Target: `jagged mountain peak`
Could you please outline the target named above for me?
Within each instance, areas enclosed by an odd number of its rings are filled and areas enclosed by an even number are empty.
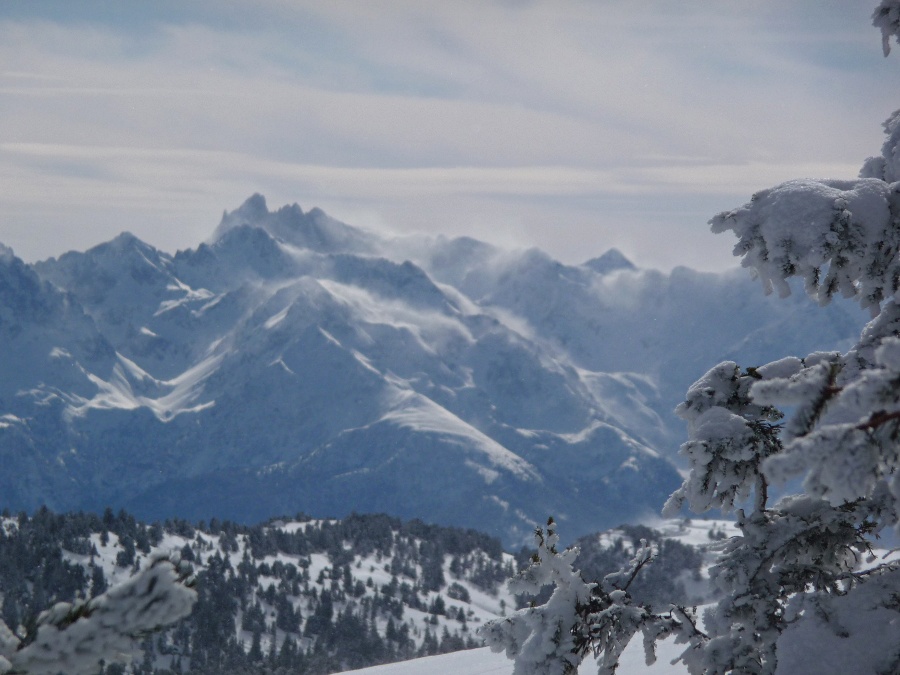
[[[71,251],[35,264],[34,269],[43,277],[47,278],[61,288],[69,288],[73,279],[80,285],[90,286],[99,292],[101,287],[107,289],[115,285],[115,280],[123,275],[140,284],[166,284],[171,276],[171,257],[145,242],[129,232],[122,232],[113,239],[96,245],[84,252]],[[69,277],[64,282],[62,275]]]
[[[0,416],[7,415],[19,416],[23,412],[33,413],[32,405],[37,402],[39,406],[58,406],[65,399],[72,400],[92,396],[96,389],[92,380],[95,375],[106,376],[115,362],[115,350],[101,334],[74,296],[41,279],[34,270],[5,247],[0,253],[0,353],[4,354],[0,362]],[[7,463],[8,454],[4,454],[4,443],[0,440],[0,462]],[[28,450],[23,449],[14,461],[27,461]]]
[[[137,292],[142,295],[164,292],[177,282],[174,277],[171,257],[130,233],[123,232],[111,240],[97,245],[84,252],[69,251],[61,256],[36,263],[34,267],[38,274],[61,288],[74,292],[88,308],[108,298],[126,302]],[[132,298],[134,304],[141,302],[136,298]]]
[[[51,315],[53,307],[61,303],[62,298],[50,291],[46,284],[42,283],[37,274],[8,248],[4,246],[0,251],[0,328],[10,326],[22,320],[43,320]],[[12,313],[11,321],[2,321],[3,309]]]
[[[269,212],[265,196],[259,193],[254,193],[243,202],[242,205],[230,214],[231,217],[247,219],[248,222],[252,222],[261,218],[269,214]],[[294,203],[295,208],[300,212],[300,207]]]
[[[501,249],[489,243],[466,236],[450,238],[440,235],[429,241],[428,248],[430,266],[435,268],[454,267],[461,263],[481,262],[497,256],[501,253]]]
[[[0,263],[11,263],[16,256],[12,248],[0,243]]]
[[[88,258],[99,259],[103,258],[110,259],[121,259],[121,256],[142,256],[155,262],[169,256],[130,232],[123,231],[111,240],[96,245],[88,249],[84,253],[70,252],[63,254],[59,259],[81,256]],[[55,260],[51,257],[50,261]]]
[[[286,273],[291,267],[292,259],[282,244],[268,229],[255,226],[247,222],[225,231],[212,245],[212,249],[220,259],[228,265],[230,274],[241,268],[251,270],[262,278],[267,278]]]
[[[370,253],[376,251],[378,240],[374,235],[336,220],[317,207],[305,213],[297,203],[284,206],[275,211],[269,211],[264,195],[256,193],[250,197],[239,207],[231,212],[225,212],[209,243],[213,243],[220,239],[230,230],[243,226],[249,226],[263,229],[280,241],[290,245],[323,253]]]
[[[455,309],[452,303],[421,267],[407,260],[399,263],[380,257],[371,256],[363,257],[345,254],[339,254],[331,257],[330,261],[331,271],[337,281],[357,286],[386,298],[404,302],[417,307],[430,307],[441,312]]]
[[[232,211],[224,210],[219,224],[212,235],[205,243],[212,246],[231,230],[243,226],[253,226],[265,219],[270,214],[264,196],[258,193],[254,193],[237,208]]]
[[[563,279],[573,281],[582,281],[585,275],[579,268],[566,265],[560,262],[541,249],[532,247],[520,251],[510,256],[506,262],[504,276],[511,277],[523,277],[528,276],[545,280],[556,279]]]
[[[123,231],[118,235],[107,243],[110,246],[117,248],[131,248],[129,247],[154,248],[140,239],[129,231]]]
[[[600,256],[591,259],[582,264],[587,267],[600,274],[606,274],[614,271],[623,270],[636,270],[637,268],[629,259],[616,248],[611,248]]]

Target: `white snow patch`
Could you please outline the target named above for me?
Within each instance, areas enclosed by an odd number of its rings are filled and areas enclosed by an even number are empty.
[[[513,332],[531,341],[538,340],[536,332],[527,319],[520,316],[507,309],[496,306],[491,306],[483,309],[483,312],[496,319],[508,329]]]
[[[503,654],[491,652],[489,648],[485,647],[436,656],[428,657],[352,671],[343,672],[356,675],[512,675],[514,663]],[[640,636],[633,639],[620,658],[617,675],[687,675],[687,669],[680,664],[674,666],[669,663],[684,651],[685,645],[676,644],[670,639],[657,644],[657,662],[651,666],[646,665]],[[578,670],[579,675],[587,675],[597,672],[597,665],[589,656]]]
[[[409,390],[398,390],[393,401],[389,402],[393,409],[380,419],[420,432],[440,434],[461,439],[461,447],[473,447],[494,467],[511,473],[520,478],[528,480],[540,480],[538,473],[528,462],[473,427],[449,411],[424,396]]]
[[[217,339],[210,343],[211,344],[207,347],[206,354],[208,355],[212,354],[222,343],[225,339],[224,335],[223,337]]]
[[[366,369],[377,375],[381,376],[382,374],[374,367],[369,359],[357,350],[351,350],[352,354],[359,363],[363,365]]]
[[[319,283],[337,300],[349,307],[362,321],[373,324],[382,324],[409,331],[417,340],[424,351],[433,353],[429,340],[424,338],[425,335],[453,333],[460,335],[470,344],[476,342],[469,329],[454,316],[449,316],[432,309],[417,308],[403,302],[375,296],[361,288],[339,283],[332,280],[320,279]]]
[[[20,418],[12,414],[5,414],[0,417],[0,429],[9,427],[15,425],[21,425],[25,422]]]
[[[282,358],[279,357],[270,363],[269,362],[269,366],[279,366],[290,375],[297,375],[290,367],[286,365]]]
[[[141,407],[149,408],[160,421],[168,421],[181,414],[201,411],[214,405],[215,401],[199,402],[203,389],[203,382],[218,368],[223,355],[208,357],[180,375],[168,381],[159,381],[124,356],[117,354],[118,360],[108,382],[88,372],[87,377],[97,386],[98,391],[93,398],[78,405],[71,405],[67,412],[71,416],[81,416],[91,409],[119,409],[132,410]],[[133,388],[138,384],[150,393],[137,394]]]
[[[184,293],[181,297],[172,300],[168,300],[161,302],[154,316],[158,316],[175,308],[190,302],[206,300],[214,297],[213,293],[206,289],[194,290],[175,278],[172,283],[167,286],[167,290]]]
[[[630,457],[621,464],[619,468],[621,469],[640,470],[636,459],[633,455],[632,457]]]
[[[328,340],[335,345],[339,347],[342,347],[341,343],[332,335],[327,331],[321,327],[318,327],[319,332]]]
[[[476,463],[470,460],[467,460],[463,463],[468,467],[476,471],[483,479],[486,485],[489,485],[499,478],[499,472],[495,470]]]
[[[601,421],[595,421],[591,425],[576,433],[564,434],[559,434],[559,437],[570,444],[577,444],[585,442],[597,430],[603,428],[609,430],[618,436],[622,443],[626,445],[636,452],[653,457],[659,457],[659,454],[655,450],[637,442],[622,430],[616,427]]]
[[[265,321],[264,326],[265,329],[270,330],[278,325],[283,322],[289,311],[290,307],[287,307],[282,310]]]
[[[489,495],[488,500],[493,502],[499,505],[504,511],[508,511],[510,504],[506,501],[495,495]]]
[[[221,301],[225,294],[223,294],[212,297],[214,298],[208,302],[204,304],[198,309],[193,311],[192,314],[195,316],[200,316],[210,309],[216,306]]]

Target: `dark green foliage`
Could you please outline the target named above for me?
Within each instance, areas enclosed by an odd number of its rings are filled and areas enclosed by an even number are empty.
[[[108,586],[102,567],[95,565],[92,567],[90,593],[91,597],[99,596],[107,590]]]
[[[466,603],[470,603],[470,595],[467,589],[460,584],[454,582],[448,587],[447,594],[451,599],[459,600]]]
[[[135,563],[136,551],[134,539],[128,534],[125,534],[120,537],[119,543],[123,548],[123,550],[117,554],[116,565],[120,567],[127,567],[131,566]]]
[[[602,537],[598,535],[590,535],[579,539],[573,544],[580,549],[574,565],[585,581],[596,581],[627,566],[642,538],[653,546],[655,553],[651,564],[647,565],[634,580],[628,589],[635,603],[664,608],[672,603],[688,605],[695,603],[697,599],[689,596],[684,581],[699,578],[702,556],[695,548],[670,539],[664,538],[660,532],[642,525],[624,525]],[[533,601],[541,605],[549,596],[549,589],[534,597],[517,596],[519,608]],[[534,552],[524,547],[516,556],[520,569],[528,565]]]
[[[628,590],[636,603],[665,606],[672,603],[689,605],[695,599],[687,597],[683,580],[698,574],[702,563],[702,557],[696,549],[673,540],[663,538],[660,532],[642,525],[627,525],[619,528],[623,535],[610,547],[600,546],[598,536],[581,537],[575,544],[581,549],[575,564],[586,580],[600,579],[626,565],[643,538],[657,551],[651,563],[635,579]]]
[[[3,598],[1,619],[13,628],[35,617],[38,612],[60,601],[71,601],[88,585],[88,575],[83,567],[70,563],[63,558],[61,545],[62,541],[75,542],[84,550],[84,538],[90,533],[90,520],[79,514],[71,518],[53,515],[48,509],[41,509],[31,519],[19,516],[16,528],[9,533],[0,528],[0,594]]]
[[[469,591],[460,581],[476,584],[487,592],[495,592],[513,572],[511,564],[504,563],[500,541],[474,531],[403,521],[383,515],[353,515],[341,521],[315,521],[300,515],[307,526],[281,529],[277,520],[253,528],[215,519],[196,525],[177,519],[145,526],[126,512],[108,509],[102,514],[55,514],[43,508],[30,517],[24,513],[0,530],[0,617],[10,626],[33,623],[36,613],[58,601],[71,601],[79,594],[89,598],[106,591],[110,583],[102,568],[99,550],[106,556],[105,565],[116,564],[119,577],[141,566],[149,552],[167,536],[182,536],[181,557],[195,564],[198,597],[192,616],[141,644],[142,653],[130,664],[131,671],[140,675],[297,673],[316,675],[478,646],[463,609],[454,603],[469,602]],[[415,628],[407,608],[431,613],[431,627],[425,637]],[[319,575],[322,586],[314,586],[309,572],[313,555],[326,555],[329,565]],[[388,584],[373,583],[374,561],[393,576]],[[118,664],[106,664],[103,673],[124,672]],[[369,557],[370,569],[361,568],[360,558]],[[244,548],[244,554],[232,561],[230,556]],[[448,579],[444,561],[452,560]]]

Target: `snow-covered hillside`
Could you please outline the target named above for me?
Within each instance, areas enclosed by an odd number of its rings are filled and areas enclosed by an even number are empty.
[[[55,515],[44,509],[33,516],[0,517],[0,619],[23,636],[38,611],[57,602],[97,596],[145,569],[156,555],[177,553],[194,567],[198,600],[190,617],[155,637],[134,643],[133,673],[160,675],[166,672],[285,672],[328,673],[369,665],[480,647],[478,628],[487,621],[509,615],[525,600],[511,595],[505,584],[529,553],[526,549],[517,558],[501,549],[499,541],[474,531],[428,525],[418,521],[403,522],[384,516],[352,516],[339,522],[302,518],[275,521],[252,527],[216,521],[196,527],[182,520],[144,525],[125,513]],[[619,568],[632,554],[638,536],[654,543],[660,575],[634,592],[643,602],[662,592],[669,601],[708,602],[708,570],[724,537],[733,534],[733,525],[725,521],[659,521],[654,529],[643,527],[612,530],[583,538],[578,565],[588,574],[602,576]],[[505,658],[473,654],[456,656],[451,662],[477,668],[483,662],[510,671]]]
[[[492,652],[488,647],[474,649],[344,672],[354,675],[512,675],[514,664],[505,654]],[[726,538],[738,534],[732,521],[700,520],[689,521],[661,520],[654,523],[664,541],[675,542],[692,547],[701,557],[703,562],[699,572],[693,579],[692,590],[697,593],[699,602],[704,602],[704,595],[709,593],[708,572]],[[673,663],[686,647],[671,640],[663,641],[656,646],[656,661],[648,666],[641,639],[636,638],[629,644],[619,661],[618,675],[687,675],[687,668],[681,663]],[[608,549],[622,539],[621,531],[613,530],[592,535],[587,538]],[[592,675],[597,672],[597,665],[588,657],[578,670],[579,675]]]
[[[58,510],[127,507],[143,517],[227,518],[247,523],[299,510],[327,517],[375,511],[488,530],[513,545],[527,540],[535,524],[552,514],[572,537],[654,513],[680,480],[671,460],[683,427],[670,413],[686,386],[722,357],[752,364],[776,355],[834,348],[857,333],[863,318],[837,305],[823,312],[801,297],[780,304],[761,297],[739,273],[710,276],[679,268],[670,275],[636,269],[615,250],[578,266],[565,266],[536,250],[503,250],[468,238],[379,237],[294,205],[271,211],[257,194],[225,217],[208,243],[170,256],[125,233],[106,244],[27,266],[6,249],[0,257],[0,351],[10,356],[0,367],[0,446],[2,507],[33,509],[45,503]]]
[[[499,541],[474,531],[436,527],[416,521],[405,523],[383,516],[353,516],[342,521],[302,520],[277,521],[250,528],[215,522],[198,530],[184,521],[146,526],[123,513],[56,515],[43,510],[31,518],[0,518],[0,618],[13,629],[29,623],[40,609],[55,602],[95,596],[145,569],[158,553],[177,553],[194,567],[199,598],[190,619],[153,639],[135,645],[138,662],[153,668],[204,672],[222,667],[251,668],[266,661],[305,672],[333,672],[342,668],[469,648],[481,644],[474,633],[478,626],[516,606],[514,598],[505,590],[505,580],[517,569],[512,555],[502,552]]]

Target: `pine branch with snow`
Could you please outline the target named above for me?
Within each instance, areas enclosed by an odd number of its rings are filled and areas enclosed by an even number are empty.
[[[524,608],[509,617],[489,622],[478,631],[494,652],[504,651],[515,662],[513,675],[573,675],[588,655],[596,659],[599,675],[615,675],[624,649],[638,632],[643,632],[646,664],[656,661],[655,641],[674,635],[679,642],[688,643],[690,652],[707,639],[698,628],[691,610],[673,606],[663,613],[655,613],[645,606],[634,602],[629,592],[632,582],[655,558],[655,550],[645,540],[641,541],[628,565],[616,572],[606,575],[600,583],[586,583],[572,565],[579,550],[573,547],[560,553],[556,548],[559,538],[551,518],[546,530],[539,528],[536,532],[537,550],[529,566],[509,582],[511,592],[537,595],[545,586],[552,586],[551,595],[545,603]]]
[[[782,413],[772,406],[760,405],[751,399],[749,393],[752,383],[767,376],[769,370],[781,368],[779,363],[764,369],[750,369],[742,373],[739,366],[732,362],[723,362],[709,371],[689,389],[686,400],[676,408],[676,413],[688,423],[690,440],[682,446],[681,451],[689,460],[691,468],[690,478],[668,500],[663,512],[671,515],[679,512],[685,503],[695,512],[701,513],[715,507],[730,512],[736,503],[746,500],[754,489],[762,507],[766,500],[766,483],[761,471],[762,460],[781,450],[778,422],[782,417]]]
[[[788,357],[760,367],[743,369],[733,362],[719,363],[695,383],[676,412],[687,422],[689,439],[680,450],[689,462],[690,474],[665,506],[670,515],[683,509],[736,511],[740,535],[731,538],[709,575],[722,596],[704,612],[702,623],[684,607],[673,607],[664,616],[630,604],[626,586],[650,557],[641,549],[630,571],[599,584],[587,584],[588,601],[571,596],[567,602],[538,606],[509,620],[516,629],[491,635],[493,644],[517,659],[517,674],[571,672],[548,662],[553,658],[568,668],[593,648],[601,675],[614,674],[619,653],[640,629],[650,661],[654,642],[671,636],[688,646],[679,658],[693,675],[848,672],[872,674],[900,672],[896,643],[900,636],[900,561],[895,556],[873,565],[873,541],[888,527],[900,528],[900,189],[900,114],[897,110],[884,125],[887,137],[880,157],[868,159],[856,180],[796,180],[759,192],[743,207],[716,215],[710,222],[713,232],[733,231],[738,240],[734,252],[770,292],[791,293],[790,278],[801,278],[808,294],[825,305],[837,294],[854,299],[874,317],[848,353],[813,353],[804,358]],[[576,660],[562,649],[572,643],[568,636],[556,639],[540,669],[532,668],[515,646],[532,641],[548,618],[554,626],[570,628]],[[874,24],[882,30],[885,55],[889,52],[889,37],[900,38],[900,1],[884,0],[873,15]],[[803,477],[804,492],[769,503],[769,485]],[[576,572],[562,565],[558,575],[541,578],[571,588]],[[874,641],[869,633],[874,620],[882,628]],[[823,653],[810,652],[812,641]]]
[[[16,635],[0,621],[0,672],[4,675],[55,675],[62,672],[72,675],[99,671],[101,661],[127,660],[135,640],[169,625],[188,615],[196,599],[192,568],[176,554],[157,558],[147,567],[129,580],[90,600],[71,603],[60,602],[39,615],[32,630],[21,636]]]
[[[509,581],[509,588],[514,593],[538,594],[544,586],[553,586],[553,592],[545,604],[521,609],[511,616],[490,622],[481,628],[480,633],[494,652],[505,651],[508,657],[515,661],[514,675],[567,675],[575,673],[583,655],[579,655],[573,633],[579,614],[579,608],[589,601],[592,586],[584,582],[572,566],[578,550],[573,548],[559,552],[556,548],[559,538],[551,517],[546,529],[538,528],[535,534],[537,548],[530,565]]]
[[[884,55],[888,56],[890,52],[890,38],[893,37],[900,42],[900,1],[896,0],[883,0],[874,12],[872,17],[874,26],[880,29],[882,33],[882,44]]]

